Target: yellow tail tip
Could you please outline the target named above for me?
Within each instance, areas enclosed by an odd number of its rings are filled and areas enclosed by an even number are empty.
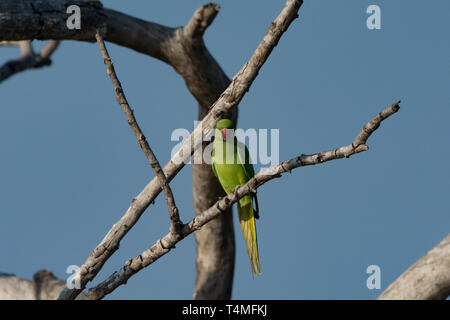
[[[252,202],[249,203],[249,204],[242,206],[238,202],[238,211],[240,224],[242,231],[244,239],[246,243],[248,255],[250,262],[253,277],[261,274],[261,268],[259,259],[256,228]]]

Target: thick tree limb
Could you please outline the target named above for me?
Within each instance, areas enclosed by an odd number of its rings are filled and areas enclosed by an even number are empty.
[[[153,57],[168,63],[184,78],[189,89],[202,106],[217,95],[217,88],[221,88],[228,78],[212,56],[204,46],[201,35],[213,19],[219,8],[216,4],[211,4],[206,8],[197,12],[198,13],[185,28],[172,28],[135,18],[119,12],[102,7],[99,1],[45,0],[24,1],[10,0],[1,0],[0,5],[0,41],[12,41],[38,39],[43,40],[51,39],[56,40],[73,40],[95,42],[95,34],[97,29],[105,30],[103,36],[105,40]],[[81,8],[82,18],[82,27],[78,30],[71,30],[67,28],[66,21],[69,15],[65,13],[68,6],[76,4]],[[280,16],[278,22],[283,24],[272,31],[285,30],[290,22],[284,18],[294,19],[290,16]],[[296,7],[294,16],[295,18],[302,1],[298,0],[291,0],[287,2],[287,8]],[[283,12],[291,12],[290,8]]]
[[[21,49],[22,54],[21,57],[7,62],[0,67],[0,82],[4,81],[15,74],[25,70],[35,68],[39,68],[51,65],[51,61],[50,57],[59,45],[59,41],[49,41],[46,46],[42,49],[40,53],[36,54],[34,53],[32,48],[31,41],[27,40],[15,42]],[[15,43],[11,43],[5,42],[5,45],[10,45]]]
[[[203,130],[213,128],[216,122],[239,103],[257,75],[259,70],[267,59],[273,49],[292,21],[296,18],[302,2],[297,0],[287,0],[286,5],[271,26],[253,55],[233,79],[231,83],[212,107],[210,112],[206,115],[198,127],[185,140],[180,151],[164,166],[164,172],[169,181],[182,169],[192,153],[202,145],[203,139]],[[134,198],[130,207],[120,220],[115,224],[102,241],[94,250],[80,269],[81,289],[64,289],[58,299],[74,299],[88,282],[94,278],[108,258],[116,251],[122,238],[137,221],[144,211],[161,191],[158,179],[154,178],[139,195]]]
[[[200,229],[209,222],[222,214],[241,198],[249,193],[253,193],[261,186],[265,183],[273,179],[280,177],[282,173],[290,172],[296,168],[323,163],[329,161],[343,158],[347,158],[354,154],[369,150],[366,143],[371,134],[380,126],[381,122],[398,111],[400,101],[392,105],[381,112],[365,125],[351,144],[336,149],[308,155],[302,155],[273,166],[258,173],[244,185],[238,187],[231,193],[218,201],[212,206],[196,217],[183,227],[180,239],[169,233],[155,242],[154,245],[135,258],[129,259],[123,267],[97,286],[89,290],[88,295],[88,299],[100,299],[113,291],[119,286],[126,283],[128,279],[141,270],[153,263],[171,250],[181,240],[195,231]]]
[[[132,110],[129,105],[120,82],[116,74],[112,61],[106,48],[106,46],[99,31],[96,32],[96,37],[102,57],[107,68],[107,72],[111,79],[116,93],[116,99],[122,108],[129,124],[138,141],[140,147],[146,156],[160,183],[160,185],[163,190],[168,209],[171,222],[171,233],[178,234],[182,226],[172,191],[165,175],[145,136],[139,126]]]
[[[435,247],[415,263],[396,280],[388,286],[388,287],[377,299],[382,300],[443,300],[450,296],[450,233]]]
[[[162,43],[172,37],[176,29],[163,26],[132,17],[116,11],[103,8],[99,1],[46,0],[23,1],[11,0],[1,0],[0,5],[0,40],[14,41],[21,40],[74,40],[94,42],[96,30],[104,27],[107,33],[105,37],[106,40],[162,60],[166,59],[166,54],[162,49]],[[82,22],[81,29],[68,29],[66,23],[70,15],[65,12],[70,5],[77,5],[81,8]]]

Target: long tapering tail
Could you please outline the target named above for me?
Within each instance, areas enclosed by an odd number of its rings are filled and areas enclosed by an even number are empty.
[[[251,264],[252,271],[253,275],[261,274],[261,268],[258,254],[257,235],[256,230],[255,219],[253,209],[253,204],[251,200],[250,202],[242,207],[238,201],[238,210],[239,220],[243,235],[246,242],[248,254]]]

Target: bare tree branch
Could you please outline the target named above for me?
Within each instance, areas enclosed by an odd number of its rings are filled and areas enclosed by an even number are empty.
[[[365,125],[351,144],[336,149],[308,155],[302,155],[273,166],[259,172],[245,184],[234,189],[233,192],[218,201],[211,207],[185,225],[181,232],[181,238],[174,237],[174,234],[169,233],[157,240],[154,245],[133,259],[129,259],[123,267],[97,286],[89,290],[88,295],[89,299],[100,299],[113,291],[119,286],[126,283],[129,278],[144,268],[153,263],[171,250],[181,240],[195,231],[199,230],[203,226],[223,213],[242,197],[250,193],[255,193],[258,188],[270,180],[280,177],[282,173],[291,172],[293,169],[305,166],[314,165],[346,157],[347,158],[354,154],[369,150],[366,143],[371,134],[380,126],[381,122],[398,111],[400,102],[397,102],[382,111]]]
[[[97,30],[96,37],[104,62],[107,67],[107,72],[111,79],[116,93],[116,99],[122,108],[130,126],[137,139],[139,145],[146,156],[160,183],[160,185],[163,190],[168,209],[171,222],[171,232],[176,235],[180,232],[182,225],[171,188],[164,173],[145,136],[139,126],[132,110],[129,105],[120,82],[117,76],[112,62],[102,37]]]
[[[99,1],[36,0],[32,1],[2,0],[0,4],[0,39],[4,41],[15,41],[36,39],[41,40],[73,40],[95,42],[95,30],[104,28],[107,32],[104,36],[106,40],[162,60],[168,63],[168,57],[174,55],[170,53],[170,46],[164,48],[163,43],[173,37],[176,29],[135,18],[117,11],[104,8]],[[66,12],[69,5],[76,5],[80,7],[82,14],[82,28],[72,30],[67,27],[66,23],[69,16]]]
[[[20,46],[22,54],[21,57],[7,62],[0,67],[0,82],[4,81],[15,74],[25,70],[35,68],[39,68],[51,65],[51,61],[50,57],[59,45],[59,41],[50,40],[46,45],[39,54],[35,54],[32,48],[31,41],[27,40],[17,42],[18,46]],[[10,45],[14,45],[14,42],[5,42],[5,44]]]
[[[298,0],[287,0],[286,5],[272,24],[251,58],[237,74],[229,86],[215,103],[199,125],[185,140],[180,150],[164,167],[164,172],[169,181],[182,169],[192,153],[202,145],[203,137],[203,130],[213,128],[216,122],[225,114],[239,103],[257,75],[259,70],[267,59],[273,49],[277,44],[282,35],[287,29],[292,21],[296,18],[302,2]],[[121,240],[134,225],[145,210],[161,191],[158,179],[154,177],[139,195],[134,198],[130,207],[120,220],[115,224],[102,241],[94,250],[79,270],[81,282],[81,289],[64,289],[58,299],[73,299],[83,290],[87,283],[93,279],[106,261],[117,249]]]
[[[381,300],[443,300],[450,296],[450,233],[436,246],[416,262],[386,289],[377,299]]]

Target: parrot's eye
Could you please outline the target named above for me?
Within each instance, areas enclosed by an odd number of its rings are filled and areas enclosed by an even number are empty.
[[[225,128],[221,130],[222,136],[224,140],[226,140],[227,134],[227,132]]]

